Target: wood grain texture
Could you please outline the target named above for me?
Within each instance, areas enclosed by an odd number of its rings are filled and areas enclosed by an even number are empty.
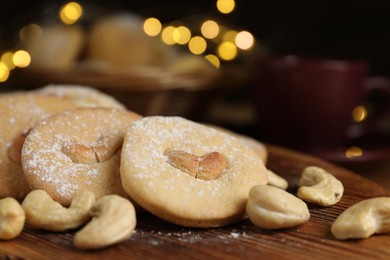
[[[324,168],[332,173],[343,182],[345,189],[344,195],[339,203],[331,207],[322,207],[309,205],[311,216],[309,221],[297,227],[275,231],[267,231],[257,228],[248,220],[220,228],[208,229],[185,228],[165,222],[147,213],[139,216],[136,231],[128,241],[105,249],[90,252],[76,249],[72,244],[74,232],[56,233],[36,230],[26,226],[22,234],[14,240],[8,241],[0,241],[0,259],[140,259],[248,259],[264,257],[273,259],[390,259],[390,235],[375,235],[367,239],[361,240],[337,241],[330,232],[330,226],[339,214],[348,207],[364,199],[381,196],[390,196],[390,191],[367,179],[337,166],[316,158],[275,146],[267,146],[269,150],[269,159],[267,167],[287,179],[290,185],[289,192],[296,193],[298,179],[303,168],[310,165],[316,165]]]

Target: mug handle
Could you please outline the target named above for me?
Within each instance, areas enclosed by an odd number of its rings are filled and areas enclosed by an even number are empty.
[[[365,80],[364,84],[365,88],[365,94],[364,99],[358,110],[356,110],[358,115],[354,119],[355,123],[352,125],[348,131],[349,138],[356,138],[377,131],[379,126],[386,118],[390,118],[390,79],[385,77],[377,76],[373,77],[369,77]],[[373,94],[375,93],[381,100],[381,104],[379,108],[372,104]],[[359,119],[359,115],[361,116]]]

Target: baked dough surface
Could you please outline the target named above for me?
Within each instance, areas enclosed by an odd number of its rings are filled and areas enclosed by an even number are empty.
[[[12,92],[0,95],[0,127],[1,125],[0,135],[0,199],[8,196],[16,198],[20,200],[24,198],[30,190],[25,180],[21,164],[10,159],[9,154],[9,150],[13,144],[21,136],[27,134],[30,129],[37,123],[50,115],[69,109],[74,109],[77,107],[75,103],[69,100],[64,100],[60,98],[47,96],[20,91],[21,92]],[[20,144],[20,150],[22,144]]]
[[[243,219],[245,215],[245,208],[250,188],[258,184],[267,184],[267,178],[266,169],[263,163],[252,149],[242,144],[234,137],[223,132],[188,120],[180,117],[166,117],[154,116],[144,118],[131,125],[127,131],[122,149],[121,170],[122,183],[125,190],[139,205],[161,218],[179,225],[194,227],[213,227],[225,225]],[[218,152],[225,156],[228,166],[219,178],[212,180],[197,179],[171,165],[164,153],[170,149],[180,150],[194,155],[201,156],[213,152]]]
[[[89,147],[102,137],[119,138],[121,144],[126,130],[134,121],[140,119],[140,115],[126,110],[103,108],[80,108],[72,111],[67,111],[52,116],[43,121],[31,130],[25,141],[22,151],[22,164],[27,182],[33,189],[44,189],[55,200],[64,205],[69,205],[73,197],[81,190],[88,190],[94,192],[97,198],[109,194],[117,194],[128,197],[122,188],[119,175],[120,147],[111,157],[104,161],[93,163],[74,162],[64,151],[64,146],[69,145],[70,142]]]

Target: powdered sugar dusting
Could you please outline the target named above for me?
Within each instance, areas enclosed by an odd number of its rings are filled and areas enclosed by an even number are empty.
[[[41,186],[32,188],[41,188],[46,185],[55,186],[55,192],[61,197],[67,199],[71,199],[78,190],[83,189],[91,190],[97,193],[97,188],[100,192],[113,193],[117,193],[123,190],[119,181],[109,181],[113,178],[119,177],[119,169],[120,155],[118,153],[106,161],[99,163],[86,164],[82,163],[74,163],[63,151],[63,147],[67,144],[74,142],[88,147],[106,133],[121,140],[127,127],[133,122],[133,118],[124,111],[120,110],[100,109],[90,109],[80,109],[76,111],[62,113],[43,121],[36,127],[31,132],[25,140],[25,144],[22,151],[22,155],[25,160],[23,166],[27,179],[36,179],[35,184]],[[108,141],[101,139],[104,145],[110,145]],[[104,195],[104,194],[94,194],[97,196]]]
[[[152,204],[163,204],[165,208],[169,208],[175,213],[192,211],[195,216],[207,215],[216,218],[226,214],[235,214],[244,207],[242,203],[248,195],[249,190],[253,185],[262,183],[261,175],[266,173],[264,166],[255,153],[249,148],[241,144],[237,138],[212,128],[178,117],[166,117],[154,116],[137,121],[129,128],[125,137],[125,141],[122,152],[122,177],[129,189],[135,189],[137,194]],[[214,180],[207,180],[197,179],[171,165],[164,153],[171,149],[183,151],[194,155],[201,156],[214,152],[220,152],[227,160],[228,166],[221,176]],[[151,199],[149,194],[159,194]],[[185,205],[191,205],[191,208],[184,209]]]

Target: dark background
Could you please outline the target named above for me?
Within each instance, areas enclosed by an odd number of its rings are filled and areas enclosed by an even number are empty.
[[[148,16],[155,16],[166,22],[195,15],[203,15],[222,19],[234,25],[250,31],[254,34],[258,41],[271,52],[278,53],[294,53],[335,58],[364,59],[372,63],[371,74],[390,75],[390,66],[387,62],[390,58],[390,6],[389,1],[381,0],[360,1],[342,0],[313,1],[309,0],[262,0],[258,1],[236,0],[236,9],[232,14],[226,15],[218,14],[215,7],[216,1],[197,1],[193,0],[179,1],[158,1],[154,0],[140,1],[106,1],[98,0],[96,1],[78,1],[86,8],[93,8],[102,12],[107,12],[111,10],[125,10]],[[0,49],[13,47],[16,32],[26,23],[40,21],[45,17],[55,14],[55,9],[69,1],[41,1],[33,0],[27,1],[16,0],[2,2],[0,13],[1,24],[0,29]]]

